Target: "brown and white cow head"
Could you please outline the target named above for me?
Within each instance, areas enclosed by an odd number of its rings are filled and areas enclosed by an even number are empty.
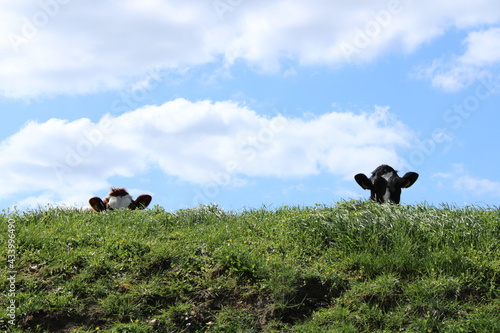
[[[100,212],[107,210],[111,210],[121,208],[127,208],[132,210],[137,209],[143,209],[147,207],[150,203],[152,199],[151,195],[144,194],[137,197],[134,201],[132,197],[124,188],[111,188],[111,190],[107,197],[103,200],[98,197],[94,197],[89,200],[89,203],[93,210]]]

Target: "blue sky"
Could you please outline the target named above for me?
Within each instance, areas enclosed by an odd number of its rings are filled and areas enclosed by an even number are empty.
[[[417,182],[402,193],[402,203],[499,205],[500,183],[498,155],[500,92],[500,3],[492,0],[472,1],[337,1],[233,0],[131,1],[26,0],[0,4],[0,105],[3,115],[0,125],[0,209],[24,209],[49,205],[86,207],[91,196],[105,197],[110,187],[126,187],[133,196],[149,192],[153,197],[153,203],[171,210],[213,203],[230,210],[288,205],[334,204],[337,200],[366,198],[370,195],[356,184],[352,176],[361,172],[368,174],[380,164],[390,164],[402,175],[410,170],[421,174]]]

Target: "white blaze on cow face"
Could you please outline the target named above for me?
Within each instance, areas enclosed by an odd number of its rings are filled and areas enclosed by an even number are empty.
[[[126,195],[124,196],[109,196],[108,199],[109,199],[108,203],[109,207],[113,209],[124,208],[128,208],[129,206],[133,201],[131,196],[130,195]]]
[[[388,172],[380,176],[383,178],[384,178],[388,183],[390,179],[395,176],[395,172],[391,171],[389,172]]]
[[[391,191],[388,185],[391,178],[395,176],[395,172],[391,171],[381,175],[381,177],[385,179],[386,180],[385,191],[382,197],[383,198],[383,202],[387,202],[392,201],[391,198]]]

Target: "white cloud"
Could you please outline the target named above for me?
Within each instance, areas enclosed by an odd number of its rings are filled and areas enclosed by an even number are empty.
[[[422,78],[430,79],[433,86],[440,88],[446,91],[454,92],[462,89],[478,79],[493,74],[498,75],[498,66],[500,63],[500,28],[492,28],[484,30],[470,32],[463,42],[465,46],[465,52],[461,55],[454,55],[436,60],[429,66],[420,69],[418,75]]]
[[[173,176],[180,180],[201,185],[219,184],[229,179],[232,186],[243,186],[247,177],[302,177],[327,172],[345,178],[351,178],[353,173],[364,170],[365,165],[373,166],[383,163],[399,164],[398,151],[414,143],[413,133],[389,112],[387,107],[375,107],[372,113],[331,112],[312,118],[287,118],[281,115],[263,117],[247,107],[230,102],[213,102],[209,101],[191,102],[184,99],[177,99],[159,106],[148,106],[114,117],[106,115],[96,124],[84,118],[70,122],[57,118],[43,123],[31,122],[0,144],[0,172],[4,178],[0,198],[18,193],[70,204],[78,200],[83,203],[94,191],[108,188],[111,176],[135,177],[146,174],[150,168],[159,168],[166,176]]]
[[[341,2],[321,0],[301,1],[275,0],[235,1],[194,1],[125,0],[118,2],[51,0],[37,2],[22,0],[14,2],[3,2],[0,6],[0,34],[5,37],[0,42],[0,93],[12,97],[31,97],[47,94],[86,93],[129,86],[149,68],[164,70],[183,70],[189,67],[223,60],[223,68],[241,60],[261,71],[289,71],[281,66],[283,60],[294,60],[300,65],[320,65],[337,66],[352,62],[372,61],[389,52],[411,52],[451,28],[468,29],[484,25],[498,24],[500,17],[500,3],[494,0],[466,1],[421,1],[417,3],[405,0]],[[488,44],[492,37],[471,34],[468,41],[471,51],[461,61],[497,61],[497,57],[487,58],[472,50]],[[222,8],[214,5],[221,2],[228,6]],[[446,86],[446,82],[439,83],[439,78],[434,84]]]
[[[493,28],[485,30],[471,32],[466,39],[467,49],[464,55],[461,56],[459,60],[465,64],[470,64],[476,66],[482,66],[494,64],[500,62],[500,28]]]
[[[445,172],[437,173],[432,177],[441,183],[441,186],[448,186],[465,195],[470,195],[500,197],[500,182],[474,176],[469,173],[463,164],[455,164],[450,172]]]

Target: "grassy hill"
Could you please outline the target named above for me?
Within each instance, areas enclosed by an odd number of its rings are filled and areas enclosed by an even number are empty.
[[[499,312],[500,256],[500,208],[378,205],[370,202],[348,201],[331,206],[264,208],[229,213],[213,205],[169,212],[160,207],[142,211],[114,211],[98,214],[52,208],[30,212],[4,211],[0,218],[2,296],[0,304],[0,328],[16,332],[358,332],[500,332]]]

